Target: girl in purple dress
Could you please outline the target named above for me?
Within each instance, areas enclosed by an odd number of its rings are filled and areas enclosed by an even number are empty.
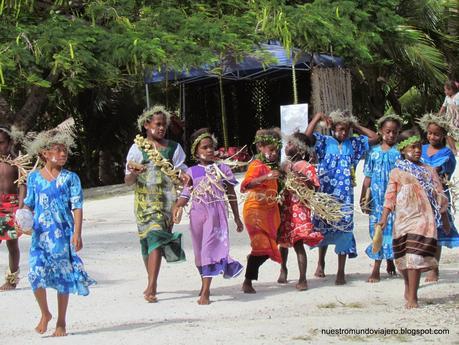
[[[215,162],[216,158],[214,154],[216,140],[208,129],[200,129],[191,135],[191,153],[199,163],[186,171],[192,178],[192,185],[184,189],[173,210],[174,222],[178,222],[181,210],[191,199],[190,224],[192,241],[195,257],[195,263],[201,276],[202,282],[200,297],[197,303],[202,305],[209,304],[210,288],[212,278],[221,274],[226,278],[234,278],[242,272],[243,266],[229,256],[228,222],[227,218],[228,212],[226,198],[229,201],[237,228],[238,233],[242,231],[243,227],[239,214],[236,194],[233,187],[238,183],[231,170],[227,165]]]

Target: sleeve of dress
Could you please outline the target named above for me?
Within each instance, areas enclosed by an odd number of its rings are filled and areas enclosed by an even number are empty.
[[[36,173],[30,173],[27,178],[27,189],[26,196],[24,200],[24,204],[29,208],[34,211],[35,203],[35,192],[34,177]]]
[[[320,183],[316,171],[315,167],[311,164],[310,163],[306,170],[306,175],[311,182],[312,182],[314,186],[318,188],[320,187]]]
[[[322,159],[324,157],[326,150],[326,142],[327,136],[317,132],[314,132],[313,134],[316,142],[315,143],[314,149],[315,149],[318,159]]]
[[[83,205],[83,192],[80,179],[76,173],[72,173],[71,175],[70,186],[70,200],[71,208],[72,210],[77,209],[81,209]]]
[[[445,96],[444,102],[443,102],[442,106],[446,108],[448,105],[448,96]]]
[[[129,150],[129,151],[126,158],[125,173],[125,175],[130,175],[131,173],[128,168],[128,162],[131,161],[141,164],[143,159],[142,153],[135,143],[133,144]]]
[[[455,156],[451,150],[449,150],[448,157],[448,158],[444,165],[443,164],[440,172],[441,176],[443,174],[447,174],[449,178],[451,178],[454,172],[456,165],[456,160]]]
[[[374,163],[372,158],[371,151],[369,151],[366,155],[365,159],[364,168],[364,176],[367,177],[371,178],[372,176]]]
[[[174,167],[183,171],[185,171],[187,168],[186,164],[185,166],[186,155],[183,149],[180,144],[177,143],[177,146],[173,156],[172,160]]]
[[[395,210],[397,195],[398,174],[396,169],[393,169],[390,174],[389,180],[385,195],[384,208],[388,208],[389,210],[394,211]]]
[[[233,186],[237,185],[239,183],[235,177],[231,169],[228,165],[224,164],[220,164],[219,168],[222,172],[226,178],[225,177],[225,182]]]
[[[192,186],[185,186],[182,191],[180,195],[180,197],[185,198],[189,200],[191,197]],[[193,178],[192,171],[191,167],[190,169],[189,167],[186,171],[187,174]]]
[[[249,165],[246,173],[244,179],[241,184],[240,189],[241,192],[244,193],[247,191],[247,186],[252,180],[260,176],[259,170],[260,170],[258,166],[259,162],[260,161],[256,160],[249,164]]]
[[[369,150],[369,146],[368,137],[363,135],[359,135],[361,136],[351,138],[351,140],[353,151],[353,162],[356,166],[357,165],[359,161],[363,158],[368,151]]]

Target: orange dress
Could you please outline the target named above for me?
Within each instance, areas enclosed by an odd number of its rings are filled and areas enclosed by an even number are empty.
[[[268,256],[273,260],[280,263],[282,262],[281,256],[276,242],[278,229],[280,225],[280,213],[276,198],[277,194],[278,186],[277,180],[268,180],[252,188],[247,188],[247,185],[254,179],[269,174],[272,168],[257,159],[250,163],[246,174],[241,186],[241,193],[248,193],[243,209],[243,219],[251,241],[251,255],[256,256]]]

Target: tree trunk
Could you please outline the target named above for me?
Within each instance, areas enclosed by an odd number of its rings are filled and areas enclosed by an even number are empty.
[[[5,98],[1,95],[0,96],[0,124],[8,125],[12,124],[12,123],[14,119],[13,113],[10,108],[8,103]]]
[[[24,104],[21,109],[17,113],[14,121],[16,125],[17,125],[25,131],[30,130],[35,119],[39,114],[48,99],[48,88],[45,88],[37,86],[33,86],[30,91]],[[53,85],[58,81],[58,75],[51,72],[46,79]]]

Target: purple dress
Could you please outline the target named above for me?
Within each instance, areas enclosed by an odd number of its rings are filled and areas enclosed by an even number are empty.
[[[192,241],[195,258],[195,263],[202,277],[213,277],[223,274],[224,278],[230,278],[235,277],[242,272],[243,267],[239,262],[232,259],[229,255],[229,239],[228,234],[229,230],[227,217],[228,213],[227,202],[225,198],[225,185],[235,185],[238,183],[229,167],[224,164],[212,164],[207,166],[199,165],[193,166],[186,171],[192,178],[193,182],[192,187],[188,187],[183,190],[181,197],[191,199],[190,222]]]

